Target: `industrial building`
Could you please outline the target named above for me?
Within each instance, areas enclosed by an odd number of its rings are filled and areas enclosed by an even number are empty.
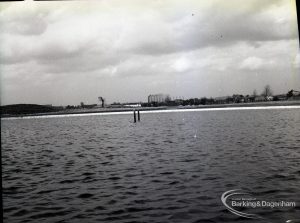
[[[149,95],[148,98],[148,103],[163,103],[170,99],[170,96],[166,94],[152,94],[154,95]]]

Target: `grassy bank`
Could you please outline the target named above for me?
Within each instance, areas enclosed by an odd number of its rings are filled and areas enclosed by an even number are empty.
[[[45,112],[39,113],[16,114],[1,114],[1,118],[18,117],[36,116],[63,115],[74,114],[97,113],[105,113],[122,112],[126,112],[136,110],[145,111],[160,110],[183,109],[196,109],[219,108],[242,107],[254,107],[277,106],[293,106],[300,105],[300,101],[299,100],[297,101],[275,101],[263,102],[245,103],[223,104],[200,105],[196,106],[184,106],[166,107],[168,106],[160,107],[150,107],[128,108],[96,108],[90,109],[84,108],[86,109],[66,109],[58,111]]]

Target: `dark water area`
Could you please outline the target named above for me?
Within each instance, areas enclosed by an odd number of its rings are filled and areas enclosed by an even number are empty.
[[[1,120],[3,203],[4,222],[10,223],[21,222],[47,223],[58,222],[152,222],[263,222],[285,222],[289,219],[300,219],[300,109],[281,109],[279,110],[252,110],[218,111],[141,114],[141,122],[133,123],[133,115],[118,115],[8,120]],[[238,216],[228,211],[221,201],[223,192],[234,189],[242,189],[267,200],[280,200],[296,202],[297,206],[290,208],[262,208],[254,210],[266,220],[249,219]],[[249,213],[251,209],[244,210]]]

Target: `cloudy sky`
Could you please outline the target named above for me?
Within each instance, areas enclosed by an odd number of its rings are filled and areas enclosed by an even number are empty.
[[[146,101],[147,95],[158,93],[168,93],[172,97],[211,97],[231,95],[236,93],[251,94],[255,88],[259,94],[265,85],[269,84],[275,94],[284,93],[291,89],[300,89],[300,58],[295,1],[287,0],[209,0],[205,1],[193,0],[97,0],[89,1],[42,2],[29,1],[12,3],[0,3],[0,54],[1,104],[28,103],[63,105],[84,103],[97,103],[97,97],[102,96],[110,103],[115,102]]]

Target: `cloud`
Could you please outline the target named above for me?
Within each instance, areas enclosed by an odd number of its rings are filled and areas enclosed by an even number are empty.
[[[219,46],[219,47],[236,44],[237,42],[242,41],[252,44],[256,44],[260,41],[268,41],[292,39],[297,39],[297,23],[295,14],[291,13],[291,5],[284,4],[280,1],[252,1],[248,4],[238,1],[231,1],[230,4],[226,0],[225,6],[223,1],[212,1],[211,4],[201,5],[201,8],[195,4],[191,4],[196,8],[189,8],[186,13],[175,16],[166,15],[167,19],[158,22],[159,16],[152,17],[142,17],[139,21],[142,25],[138,25],[134,30],[133,36],[142,33],[148,33],[143,37],[141,42],[139,37],[132,48],[138,53],[143,54],[155,54],[172,53],[182,51],[191,50],[211,46]]]
[[[263,67],[265,64],[264,60],[260,58],[254,57],[249,57],[242,61],[242,62],[240,66],[241,70],[242,69],[257,70]]]
[[[256,44],[260,41],[267,41],[293,39],[297,38],[297,29],[296,16],[291,13],[291,5],[284,4],[280,1],[261,1],[253,0],[246,4],[240,1],[232,0],[235,6],[231,7],[228,2],[216,1],[201,4],[195,1],[189,1],[189,3],[183,3],[179,1],[175,4],[167,1],[160,11],[156,8],[158,3],[148,3],[144,6],[139,3],[117,6],[113,5],[118,1],[113,1],[112,6],[107,6],[107,2],[101,2],[95,7],[80,2],[64,4],[45,4],[31,3],[30,7],[21,7],[20,3],[5,9],[0,13],[1,28],[3,26],[2,42],[3,50],[0,63],[8,63],[21,62],[27,60],[53,60],[78,54],[91,50],[100,54],[109,51],[117,53],[123,52],[128,53],[157,55],[188,51],[210,46],[216,46],[220,47],[235,44],[239,41],[249,42],[251,44]],[[78,5],[84,6],[82,11],[77,10]],[[165,8],[169,4],[170,10]]]
[[[188,70],[188,68],[189,70],[191,66],[189,60],[184,57],[177,59],[174,63],[172,67],[178,72],[184,72]]]

